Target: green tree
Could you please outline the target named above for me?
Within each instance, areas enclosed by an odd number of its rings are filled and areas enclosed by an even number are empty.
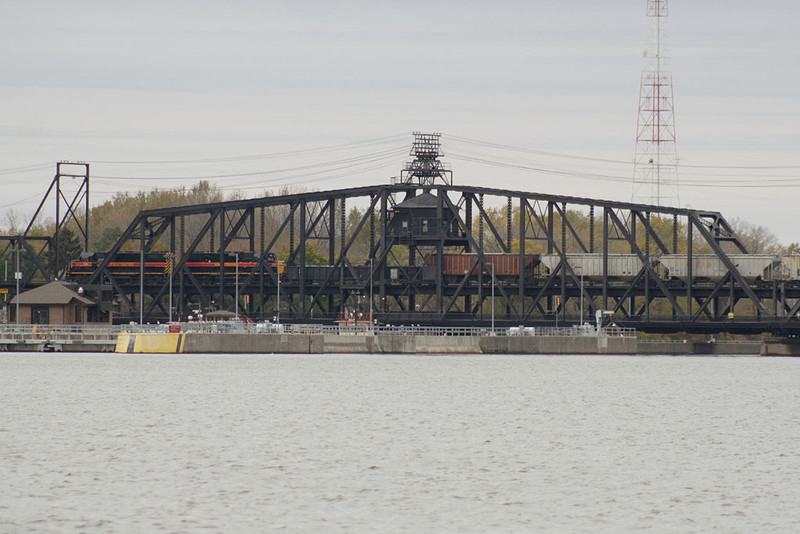
[[[103,251],[107,251],[112,248],[122,234],[122,230],[116,226],[109,226],[102,229],[101,236],[95,243],[97,250]]]
[[[321,250],[317,244],[311,241],[306,242],[305,259],[305,265],[328,265],[328,255]],[[290,255],[290,251],[288,246],[285,246],[278,258],[283,261],[287,261]]]
[[[59,253],[56,268],[59,278],[68,268],[71,260],[79,258],[83,248],[79,239],[69,227],[63,227],[60,232],[58,242]]]

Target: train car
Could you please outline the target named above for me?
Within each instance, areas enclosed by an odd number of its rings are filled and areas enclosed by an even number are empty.
[[[106,267],[112,276],[121,277],[141,276],[140,264],[142,255],[138,252],[117,252]],[[219,276],[220,270],[219,253],[193,253],[186,259],[185,268],[197,276]],[[69,279],[78,279],[92,275],[104,261],[106,253],[90,253],[82,255],[81,259],[70,261]],[[170,275],[171,265],[164,252],[150,252],[145,254],[144,273],[146,277],[165,276]],[[237,270],[241,273],[249,272],[259,264],[253,253],[240,253],[239,260],[223,261],[222,268],[225,276],[235,276]],[[285,268],[283,262],[276,261],[274,253],[268,253],[267,262],[274,268],[278,268],[282,274]]]
[[[781,259],[781,270],[779,274],[775,276],[775,279],[794,280],[800,280],[800,255],[784,255]]]
[[[567,262],[572,268],[576,275],[592,281],[600,281],[603,277],[603,253],[571,253],[566,255]],[[608,277],[620,280],[629,280],[635,278],[642,269],[643,265],[637,254],[608,254]],[[541,255],[541,262],[549,273],[553,272],[561,262],[562,257],[558,254]]]
[[[782,261],[781,256],[758,254],[735,254],[727,256],[745,280],[751,283],[759,279],[773,279],[776,269],[780,268]],[[724,263],[716,254],[692,254],[692,276],[696,279],[705,279],[717,282],[728,274],[728,270]],[[686,254],[673,254],[661,256],[659,261],[662,266],[666,268],[668,278],[686,279],[689,275],[688,268],[688,258]]]
[[[119,252],[109,263],[108,267],[116,276],[131,276],[140,274],[140,265],[141,255],[137,252]],[[106,252],[82,254],[80,259],[70,261],[69,278],[73,279],[90,276],[106,258]],[[145,276],[152,276],[163,275],[166,269],[167,261],[163,253],[147,253],[145,257]]]
[[[486,265],[482,270],[484,275],[491,275],[491,268],[488,264],[493,264],[495,277],[507,277],[520,276],[520,254],[506,254],[492,253],[483,255]],[[442,259],[442,272],[444,276],[464,276],[473,266],[477,260],[477,253],[463,253],[461,254],[443,254]],[[538,262],[538,255],[525,255],[522,264],[522,271],[525,276],[533,275],[534,269]],[[437,265],[437,255],[432,255],[426,262],[426,266],[433,267]],[[473,270],[473,275],[477,275],[478,267]]]

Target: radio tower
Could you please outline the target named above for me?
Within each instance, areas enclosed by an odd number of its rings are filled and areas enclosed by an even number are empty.
[[[648,47],[644,52],[645,65],[642,71],[636,137],[636,150],[634,166],[633,201],[660,205],[679,206],[677,171],[677,156],[671,71],[665,68],[669,63],[662,40],[667,34],[668,0],[647,0],[646,14],[652,21],[653,34]]]

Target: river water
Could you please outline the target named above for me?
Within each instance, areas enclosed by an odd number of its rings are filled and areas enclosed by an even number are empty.
[[[0,354],[0,532],[410,532],[800,532],[800,359],[745,357],[233,355]]]

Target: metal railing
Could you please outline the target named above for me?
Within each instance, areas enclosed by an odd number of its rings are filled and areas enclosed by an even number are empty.
[[[346,324],[337,325],[307,324],[248,323],[233,321],[217,321],[215,322],[194,322],[154,325],[144,325],[134,324],[121,326],[121,331],[133,333],[160,332],[169,332],[172,325],[172,331],[183,333],[230,333],[253,334],[324,335],[391,335],[414,336],[530,336],[557,337],[598,336],[596,327],[517,327],[492,329],[488,327],[446,327],[415,325],[390,325]],[[600,335],[622,337],[636,337],[636,329],[610,326],[602,328]]]
[[[261,335],[265,334],[312,335],[363,335],[432,336],[470,337],[479,336],[520,336],[559,337],[598,336],[596,328],[576,327],[517,327],[492,329],[488,327],[439,327],[416,325],[333,325],[299,324],[247,323],[239,321],[217,321],[213,322],[190,322],[166,324],[135,324],[98,326],[92,325],[50,325],[14,324],[0,325],[0,344],[102,344],[115,342],[119,333],[150,333],[241,334]],[[635,337],[637,332],[633,328],[605,327],[601,331],[602,336]]]
[[[118,327],[111,326],[67,325],[4,324],[0,326],[0,344],[106,344],[115,342],[119,331]]]

